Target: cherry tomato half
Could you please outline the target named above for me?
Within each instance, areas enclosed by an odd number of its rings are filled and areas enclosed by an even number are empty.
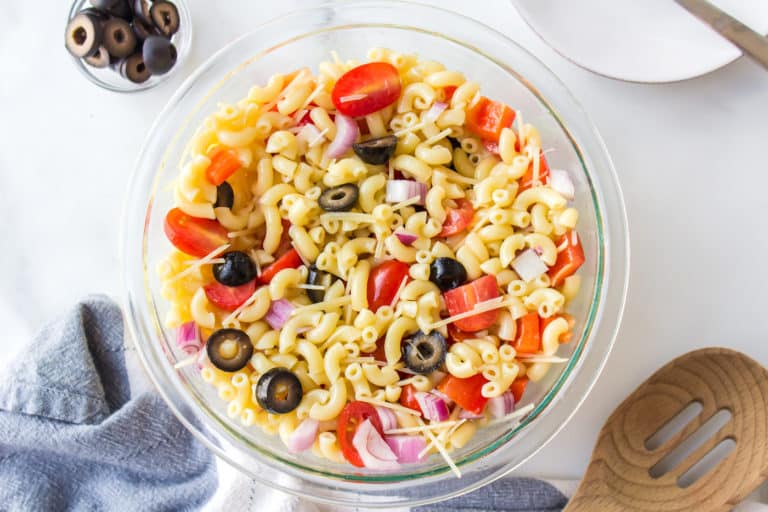
[[[488,400],[481,392],[483,385],[488,382],[480,373],[468,378],[459,378],[449,374],[438,385],[437,389],[449,397],[461,407],[470,412],[476,414],[481,414]]]
[[[274,262],[262,271],[261,275],[257,278],[261,284],[268,284],[279,271],[289,268],[298,268],[303,263],[298,253],[294,247],[281,256]]]
[[[417,391],[415,387],[411,384],[406,384],[408,385],[403,386],[399,399],[399,403],[405,407],[412,409],[418,412],[423,415],[421,408],[415,395]]]
[[[459,233],[466,229],[471,222],[474,216],[474,209],[471,202],[465,199],[456,199],[457,208],[448,208],[446,212],[446,219],[443,224],[442,229],[438,236],[443,237],[451,236]]]
[[[396,101],[401,93],[401,82],[397,68],[388,63],[380,62],[372,62],[355,67],[342,75],[336,83],[332,91],[332,102],[340,113],[352,117],[358,117],[367,115],[382,109]]]
[[[187,254],[201,258],[207,255],[218,247],[229,242],[227,230],[215,220],[205,219],[189,216],[178,208],[173,208],[166,215],[164,226],[165,233],[171,243],[178,249]]]
[[[496,278],[492,275],[487,275],[461,286],[444,292],[443,296],[450,316],[452,316],[471,311],[477,304],[500,296]],[[499,310],[491,310],[452,322],[458,329],[468,332],[476,332],[490,327],[498,318]]]
[[[256,279],[242,285],[234,287],[227,286],[215,281],[203,287],[206,296],[211,303],[224,310],[229,311],[234,311],[246,301],[256,291]]]
[[[357,401],[348,402],[339,415],[337,426],[337,434],[340,447],[346,460],[355,466],[360,467],[364,467],[363,462],[357,450],[354,446],[352,441],[359,425],[366,420],[370,420],[375,429],[383,436],[383,429],[381,421],[375,408],[371,405],[365,402]]]
[[[371,271],[368,279],[367,288],[368,309],[375,312],[382,306],[391,304],[398,290],[404,279],[409,279],[409,265],[405,263],[395,260],[387,260],[376,267]]]

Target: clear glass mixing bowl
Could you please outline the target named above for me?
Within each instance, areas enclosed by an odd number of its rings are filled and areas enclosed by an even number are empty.
[[[327,503],[381,507],[405,506],[440,500],[471,491],[509,472],[528,459],[562,428],[586,397],[602,369],[614,341],[624,305],[628,274],[628,232],[622,196],[613,166],[598,133],[569,91],[541,62],[500,33],[473,20],[442,9],[411,3],[387,1],[337,2],[289,14],[259,27],[216,53],[177,91],[153,126],[140,155],[129,190],[123,221],[123,262],[127,324],[150,378],[182,423],[218,455],[264,484]],[[184,147],[199,123],[222,102],[235,102],[246,95],[252,84],[264,84],[271,75],[328,60],[333,49],[343,58],[364,59],[367,48],[379,46],[419,54],[421,58],[437,60],[479,82],[485,95],[515,106],[539,129],[550,166],[570,170],[576,185],[575,204],[580,212],[579,229],[587,260],[581,271],[582,291],[570,308],[577,320],[574,342],[562,346],[560,354],[569,358],[569,363],[554,366],[545,380],[529,386],[522,404],[535,403],[535,410],[518,426],[500,425],[479,430],[470,443],[452,454],[464,477],[456,478],[438,454],[419,464],[403,466],[398,473],[377,473],[319,459],[309,452],[291,455],[279,440],[228,418],[215,389],[202,382],[194,367],[174,371],[173,364],[186,356],[175,347],[174,333],[161,326],[167,305],[161,297],[155,266],[170,249],[163,232],[163,218],[172,204],[172,185]]]

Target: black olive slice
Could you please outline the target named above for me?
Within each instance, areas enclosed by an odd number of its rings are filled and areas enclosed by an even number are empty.
[[[345,184],[338,187],[327,189],[319,198],[318,203],[323,210],[331,212],[344,211],[348,211],[356,204],[359,194],[359,190],[357,186],[353,184]]]
[[[134,20],[137,18],[146,23],[151,23],[150,7],[147,0],[134,0],[132,5],[133,9],[134,16]]]
[[[467,273],[465,267],[457,260],[447,257],[438,257],[430,265],[430,274],[429,279],[444,292],[457,287],[465,283],[467,279]]]
[[[248,283],[256,277],[256,267],[252,260],[246,253],[239,251],[231,251],[223,255],[224,263],[215,264],[212,269],[214,277],[217,281],[226,286],[235,287]]]
[[[112,18],[104,24],[103,44],[111,56],[119,58],[125,58],[132,54],[136,48],[137,40],[132,27],[127,21],[119,18]]]
[[[307,284],[324,286],[326,290],[329,288],[334,278],[329,273],[319,270],[314,264],[310,265],[307,280]],[[325,290],[307,289],[307,295],[312,302],[315,303],[323,302],[325,297]]]
[[[219,207],[232,208],[234,203],[234,193],[232,188],[230,184],[226,181],[217,186],[217,197],[213,207]]]
[[[411,370],[420,374],[428,374],[440,367],[444,362],[447,350],[447,346],[445,338],[438,332],[434,331],[429,334],[425,334],[420,331],[413,336],[403,341],[403,359],[406,366]]]
[[[453,149],[462,147],[460,142],[457,138],[451,137],[447,137],[448,141],[450,142],[451,146]]]
[[[374,165],[381,165],[386,163],[394,153],[397,145],[397,137],[393,135],[390,135],[373,139],[353,144],[353,150],[358,157],[366,163]]]
[[[255,391],[256,399],[261,407],[269,412],[276,414],[284,414],[293,411],[299,404],[303,396],[303,391],[301,383],[296,375],[287,369],[278,367],[270,369],[260,377],[257,383]]]
[[[180,23],[180,19],[178,11],[174,4],[165,0],[154,1],[150,9],[150,16],[153,23],[166,37],[170,37],[178,31]]]
[[[118,0],[113,7],[108,10],[109,13],[113,15],[124,19],[130,21],[133,17],[133,12],[131,8],[129,0]]]
[[[118,69],[121,75],[132,82],[139,84],[144,82],[150,78],[151,74],[147,66],[146,66],[141,53],[136,53],[123,60],[118,64]]]
[[[208,357],[212,364],[217,368],[226,372],[235,372],[245,367],[253,354],[253,345],[249,337],[244,331],[236,329],[227,328],[220,329],[211,334],[206,343],[206,349]]]
[[[95,15],[79,13],[69,21],[66,28],[65,37],[65,45],[68,51],[75,57],[82,58],[91,56],[97,52],[102,42],[103,33],[101,21]]]
[[[168,40],[161,36],[150,36],[144,42],[142,51],[144,60],[152,75],[162,75],[169,71],[175,63],[177,58],[177,52],[175,46]]]
[[[110,58],[109,54],[103,46],[98,48],[96,52],[92,55],[83,59],[89,65],[95,68],[105,68],[109,66],[110,62]]]

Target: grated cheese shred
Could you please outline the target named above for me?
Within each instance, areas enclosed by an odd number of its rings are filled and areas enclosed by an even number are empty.
[[[291,313],[291,316],[296,316],[296,315],[304,312],[309,311],[321,310],[329,308],[333,308],[345,305],[351,301],[351,297],[347,295],[347,296],[337,298],[326,301],[321,302],[303,306],[296,309]]]
[[[462,423],[466,420],[454,420],[450,421],[447,421],[431,423],[416,427],[397,428],[385,431],[384,433],[388,435],[395,434],[401,434],[418,432],[422,432],[426,430],[438,429],[452,427],[458,423]]]
[[[191,274],[195,270],[204,265],[218,256],[228,249],[230,246],[230,244],[225,244],[218,247],[202,258],[194,262],[190,262],[190,267],[175,275],[169,282],[174,282],[180,279],[185,276]]]
[[[356,400],[362,401],[368,403],[372,405],[376,405],[389,408],[398,411],[409,414],[420,416],[419,412],[401,405],[366,397],[360,397]]]

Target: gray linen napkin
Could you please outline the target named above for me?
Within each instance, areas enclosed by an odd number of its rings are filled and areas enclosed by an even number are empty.
[[[91,297],[78,304],[69,314],[43,329],[5,374],[0,388],[0,510],[20,511],[109,510],[198,510],[215,491],[217,480],[212,457],[175,418],[159,397],[148,392],[132,397],[125,361],[122,318],[119,308],[106,297]]]
[[[106,297],[96,295],[81,302],[66,316],[44,328],[8,370],[0,383],[0,511],[57,510],[183,511],[200,509],[212,496],[219,482],[211,454],[180,424],[158,396],[152,393],[132,394],[126,366],[122,316],[118,307]],[[414,508],[413,512],[460,512],[499,511],[558,512],[566,502],[565,496],[547,482],[525,478],[504,478],[471,494],[438,504]],[[242,510],[251,495],[252,510],[260,512],[335,509],[284,495],[277,496],[242,474],[223,483],[206,510]]]

